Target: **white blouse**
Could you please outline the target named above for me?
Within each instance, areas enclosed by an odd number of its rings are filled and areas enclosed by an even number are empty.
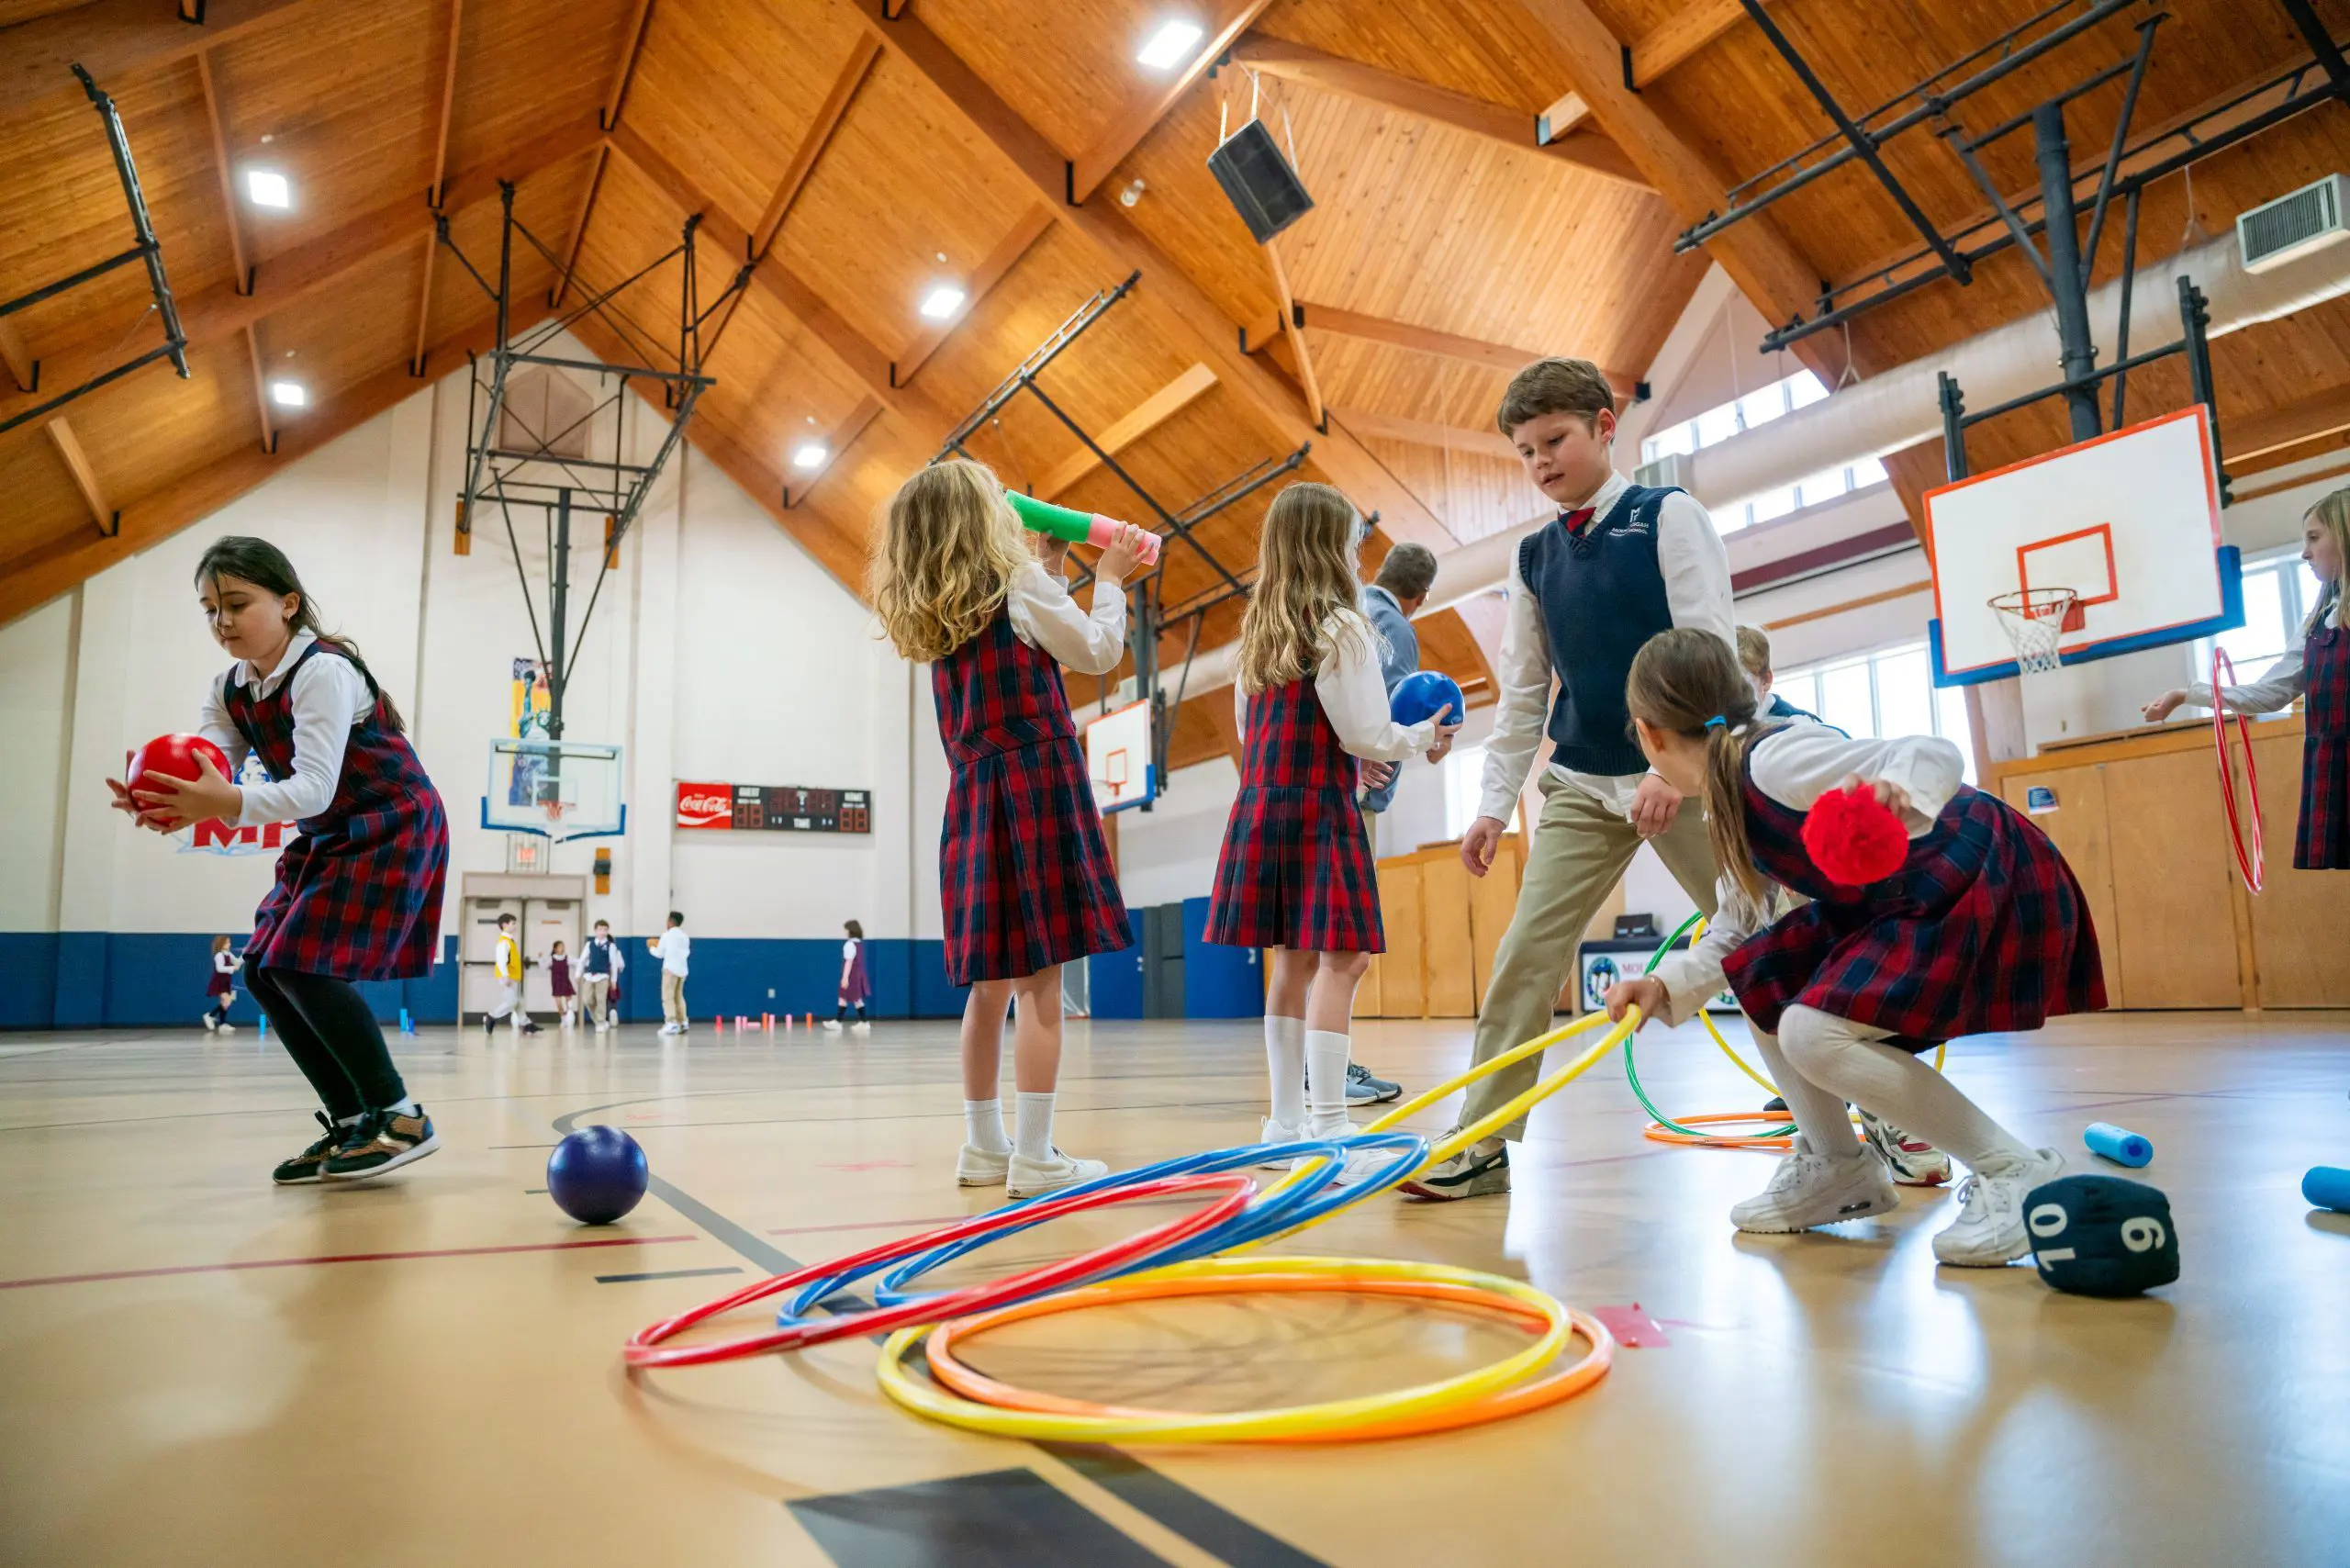
[[[352,728],[370,715],[376,700],[355,665],[347,658],[330,655],[311,660],[294,675],[289,700],[294,723],[293,777],[285,780],[240,785],[243,805],[234,826],[253,826],[306,819],[320,813],[333,801]],[[261,699],[273,695],[317,637],[306,629],[296,634],[271,672],[259,677],[250,661],[241,661],[213,680],[201,711],[199,734],[221,747],[229,759],[228,776],[234,781],[252,749],[229,716],[226,694],[231,680]]]
[[[2306,633],[2297,633],[2293,644],[2257,679],[2247,684],[2224,687],[2221,692],[2230,710],[2246,714],[2280,711],[2307,692]],[[2213,687],[2206,681],[2185,687],[2187,705],[2213,707]],[[2339,629],[2344,623],[2342,602],[2337,599],[2325,619],[2329,628]]]
[[[1015,573],[1007,588],[1007,606],[1014,633],[1025,644],[1041,649],[1067,666],[1087,675],[1103,675],[1117,666],[1125,653],[1126,610],[1124,587],[1116,577],[1096,570],[1090,614],[1079,610],[1065,583],[1040,564],[1030,560]]]
[[[1356,610],[1340,610],[1325,627],[1334,652],[1314,677],[1315,692],[1325,714],[1346,751],[1357,757],[1397,762],[1426,751],[1435,744],[1437,721],[1433,718],[1410,725],[1398,724],[1391,719],[1389,700],[1370,622]],[[1247,739],[1248,696],[1236,681],[1234,689],[1239,736]],[[1451,714],[1446,722],[1458,723],[1462,715]]]
[[[1908,801],[1898,812],[1911,839],[1924,836],[1964,783],[1964,757],[1955,745],[1939,738],[1849,739],[1822,725],[1797,722],[1762,738],[1751,754],[1751,776],[1758,790],[1789,810],[1803,811],[1853,775],[1867,784],[1888,782],[1901,790]],[[1675,1025],[1690,1017],[1724,987],[1726,957],[1782,913],[1776,895],[1758,902],[1726,872],[1717,883],[1718,912],[1689,951],[1667,955],[1654,972],[1668,991],[1664,1022]]]

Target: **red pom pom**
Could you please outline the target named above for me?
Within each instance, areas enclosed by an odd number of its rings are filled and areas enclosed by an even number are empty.
[[[1897,872],[1907,857],[1909,842],[1906,828],[1892,810],[1877,801],[1873,790],[1864,785],[1849,791],[1832,790],[1818,797],[1803,822],[1802,838],[1813,862],[1830,879],[1841,885],[1857,887],[1878,881]]]

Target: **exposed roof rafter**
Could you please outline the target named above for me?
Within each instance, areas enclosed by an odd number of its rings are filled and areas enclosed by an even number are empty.
[[[1196,363],[1125,414],[1118,418],[1093,437],[1094,444],[1113,456],[1167,421],[1216,385],[1215,374],[1205,364]],[[1037,499],[1051,500],[1100,467],[1100,459],[1091,448],[1082,447],[1035,482],[1034,492]]]
[[[1225,0],[1225,17],[1187,63],[1162,82],[1152,84],[1136,92],[1110,121],[1090,148],[1069,162],[1067,172],[1067,199],[1073,204],[1084,203],[1197,82],[1221,58],[1268,7],[1271,0]]]
[[[102,537],[112,537],[119,529],[120,514],[108,499],[66,415],[59,413],[45,420],[45,431]]]

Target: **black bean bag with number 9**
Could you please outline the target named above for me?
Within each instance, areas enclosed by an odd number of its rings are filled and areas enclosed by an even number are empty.
[[[2111,1176],[2085,1174],[2064,1177],[2032,1189],[2025,1198],[2024,1212],[2033,1260],[2042,1279],[2056,1290],[2098,1297],[2129,1297],[2177,1280],[2180,1271],[2178,1244],[2167,1198],[2159,1189]]]

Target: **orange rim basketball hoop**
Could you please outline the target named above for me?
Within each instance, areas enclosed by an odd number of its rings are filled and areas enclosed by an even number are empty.
[[[2229,714],[2221,690],[2221,672],[2224,666],[2228,684],[2235,684],[2235,670],[2226,650],[2214,646],[2211,673],[2213,732],[2220,784],[2233,854],[2247,891],[2256,894],[2261,890],[2265,869],[2263,852],[2264,827],[2257,789],[2257,778],[2248,720],[2241,711],[2233,714],[2253,825],[2248,852],[2239,816],[2238,798],[2227,740]]]
[[[2060,666],[2059,641],[2064,633],[2083,630],[2086,616],[2075,588],[2027,588],[2018,591],[1991,596],[1986,602],[1995,612],[2016,652],[2020,675],[2044,675],[2055,672]]]

